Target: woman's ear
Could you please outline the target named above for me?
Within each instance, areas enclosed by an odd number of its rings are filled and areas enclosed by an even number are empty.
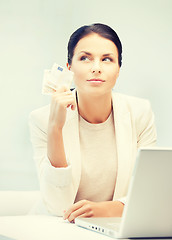
[[[66,63],[66,65],[69,71],[71,69],[71,65],[70,67],[69,63]]]

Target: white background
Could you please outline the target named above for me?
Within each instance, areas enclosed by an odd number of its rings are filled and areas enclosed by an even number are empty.
[[[74,30],[83,25],[99,22],[107,24],[116,30],[123,44],[123,64],[121,70],[120,76],[116,85],[115,90],[123,93],[149,99],[151,103],[155,116],[158,135],[158,146],[172,147],[172,142],[171,138],[172,132],[171,124],[172,120],[172,46],[172,0],[108,0],[104,1],[90,0],[85,1],[77,0],[63,0],[65,1],[53,0],[0,0],[0,118],[0,190],[6,189],[9,190],[27,190],[38,189],[35,165],[32,158],[32,149],[29,138],[28,116],[31,111],[50,102],[50,98],[46,96],[41,95],[42,82],[44,69],[50,69],[54,62],[64,66],[67,58],[67,43],[70,36]]]

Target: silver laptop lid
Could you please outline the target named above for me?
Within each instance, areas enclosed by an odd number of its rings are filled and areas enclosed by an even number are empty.
[[[128,197],[126,205],[124,210],[120,232],[124,237],[168,237],[172,236],[172,148],[142,148],[144,149],[139,149],[135,166],[128,193]]]

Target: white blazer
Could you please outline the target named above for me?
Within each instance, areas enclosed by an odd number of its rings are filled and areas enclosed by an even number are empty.
[[[49,117],[50,105],[48,105],[31,112],[29,117],[29,121],[32,145],[34,150],[34,159],[37,166],[42,196],[43,205],[48,213],[55,215],[62,216],[64,210],[68,209],[74,202],[79,186],[81,174],[81,165],[80,148],[78,111],[76,110],[67,109],[67,116],[65,124],[63,128],[63,136],[65,152],[68,164],[68,167],[64,168],[56,168],[51,165],[49,160],[47,157],[47,130]],[[142,99],[112,92],[113,114],[114,118],[117,149],[117,154],[118,168],[116,185],[114,193],[113,200],[119,200],[124,202],[127,194],[128,187],[136,157],[137,150],[139,147],[152,146],[156,144],[156,131],[154,123],[154,118],[149,101]]]

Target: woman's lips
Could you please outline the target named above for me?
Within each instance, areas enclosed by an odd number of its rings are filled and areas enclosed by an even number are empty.
[[[86,81],[92,86],[102,86],[105,81],[101,79],[90,79]]]
[[[106,82],[104,80],[100,79],[90,79],[86,81],[93,82]]]

